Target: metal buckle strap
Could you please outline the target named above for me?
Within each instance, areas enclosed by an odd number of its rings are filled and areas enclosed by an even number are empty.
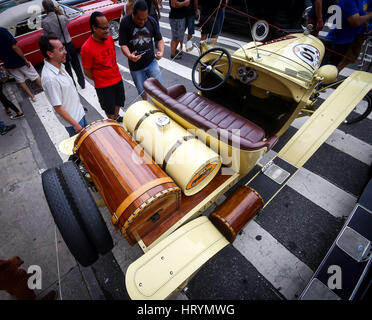
[[[151,114],[158,113],[164,113],[164,111],[160,110],[150,110],[150,111],[145,113],[139,120],[137,123],[133,132],[133,137],[137,142],[136,135],[137,131],[139,127],[145,119],[151,115]]]
[[[165,156],[161,167],[162,167],[163,170],[166,170],[166,167],[169,160],[171,156],[180,145],[185,141],[187,141],[195,138],[196,137],[191,135],[189,136],[184,136],[181,141],[181,139],[176,141],[174,145],[169,149]]]

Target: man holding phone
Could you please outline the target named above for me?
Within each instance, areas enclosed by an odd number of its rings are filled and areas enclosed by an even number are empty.
[[[137,0],[134,5],[132,13],[127,15],[121,20],[119,32],[119,44],[124,55],[128,58],[131,75],[136,86],[139,95],[141,95],[142,99],[146,100],[147,96],[143,88],[143,82],[148,78],[153,77],[162,82],[161,73],[157,60],[159,60],[163,57],[164,51],[164,42],[160,33],[160,30],[155,19],[148,15],[148,8],[146,2],[143,0]],[[157,46],[158,50],[155,55],[153,39],[158,42]]]

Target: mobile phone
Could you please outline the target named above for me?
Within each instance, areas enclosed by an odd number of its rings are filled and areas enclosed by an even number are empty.
[[[145,50],[142,52],[136,55],[137,56],[141,56],[146,53],[146,52],[150,50],[151,49],[146,49],[148,50]]]

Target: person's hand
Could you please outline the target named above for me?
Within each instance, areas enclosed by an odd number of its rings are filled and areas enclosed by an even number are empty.
[[[76,133],[78,133],[83,129],[81,125],[77,123],[77,124],[73,126],[74,129]]]
[[[190,0],[185,0],[183,3],[185,7],[189,5],[190,4]]]
[[[159,51],[158,50],[155,56],[156,59],[159,60],[162,58],[164,53]]]
[[[30,68],[31,64],[26,58],[25,62],[28,68]]]
[[[128,57],[128,59],[132,61],[132,62],[136,62],[143,56],[138,55],[138,56],[136,55],[137,51],[135,51],[131,53]]]
[[[316,25],[316,30],[321,31],[323,29],[324,25],[323,21],[322,19],[318,19]]]

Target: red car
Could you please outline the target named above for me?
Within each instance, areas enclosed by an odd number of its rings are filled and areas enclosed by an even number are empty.
[[[7,28],[17,40],[19,46],[23,51],[26,57],[32,64],[36,65],[42,63],[44,59],[40,51],[38,44],[38,39],[43,33],[41,26],[41,21],[44,15],[42,7],[42,0],[33,0],[10,8],[4,11],[0,15],[0,26]],[[68,25],[68,29],[75,47],[79,49],[87,39],[91,33],[90,29],[89,20],[91,13],[95,11],[101,11],[106,17],[109,22],[110,32],[115,41],[119,36],[119,22],[124,4],[113,0],[94,0],[73,7],[61,4],[58,5],[64,13],[68,16],[71,21]]]

